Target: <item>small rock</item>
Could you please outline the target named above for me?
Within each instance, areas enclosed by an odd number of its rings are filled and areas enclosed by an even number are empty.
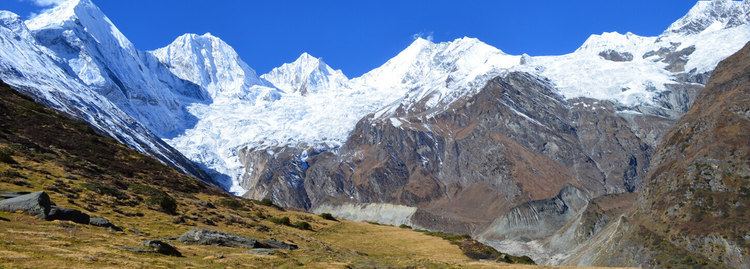
[[[178,241],[186,244],[209,245],[214,245],[230,247],[236,247],[255,248],[260,246],[258,241],[254,239],[226,233],[215,231],[195,228],[187,232],[178,238]]]
[[[268,239],[270,240],[264,240],[260,241],[260,248],[281,249],[290,250],[294,250],[298,249],[298,245],[290,244],[278,241],[273,239]]]
[[[49,196],[44,192],[36,192],[0,201],[0,211],[11,212],[23,212],[37,217],[41,219],[47,219],[51,209],[52,203]]]
[[[125,247],[124,249],[132,252],[139,253],[156,253],[171,256],[182,257],[182,254],[173,246],[169,244],[159,240],[148,240],[143,242],[143,247]]]
[[[182,224],[186,223],[186,219],[185,216],[181,215],[176,217],[175,217],[172,222],[175,224]]]
[[[162,241],[156,240],[149,240],[144,242],[144,246],[148,248],[150,248],[155,251],[154,252],[165,255],[181,257],[182,255],[175,247],[169,244]]]
[[[196,203],[197,205],[202,207],[205,208],[215,209],[217,207],[211,203],[207,201],[198,200]]]
[[[115,225],[108,220],[104,218],[100,217],[92,217],[94,218],[90,218],[89,223],[90,225],[98,227],[108,228],[115,231],[122,231],[123,229]]]
[[[90,224],[90,217],[89,215],[78,210],[72,209],[63,208],[52,206],[47,217],[47,220],[53,220],[70,221],[75,223],[84,224]]]

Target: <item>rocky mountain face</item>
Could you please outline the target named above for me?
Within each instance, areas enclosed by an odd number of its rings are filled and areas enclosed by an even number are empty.
[[[654,152],[651,165],[639,193],[605,195],[581,203],[579,199],[564,192],[552,199],[529,202],[513,209],[511,213],[495,222],[491,227],[504,231],[500,233],[484,232],[479,237],[496,247],[514,253],[527,253],[540,262],[552,264],[662,267],[746,268],[749,264],[748,232],[750,228],[746,222],[747,186],[750,182],[748,146],[750,142],[747,132],[750,122],[748,117],[750,85],[749,45],[718,65],[709,82],[692,107],[671,129]],[[530,232],[517,232],[538,227],[546,228]],[[543,224],[527,225],[536,221]]]

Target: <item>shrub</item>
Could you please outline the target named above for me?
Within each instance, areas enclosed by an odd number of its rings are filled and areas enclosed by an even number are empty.
[[[0,162],[8,164],[17,164],[17,163],[13,158],[13,153],[10,149],[6,148],[0,148]]]
[[[269,221],[276,224],[281,225],[291,226],[291,222],[289,218],[287,217],[282,217],[280,218],[276,217],[273,217],[269,218]]]
[[[293,227],[295,227],[302,230],[311,230],[312,228],[311,224],[307,222],[303,221],[298,221],[293,224]]]
[[[337,220],[332,214],[328,213],[323,213],[319,215],[321,216],[320,217],[326,220],[334,221],[338,221]]]
[[[399,227],[399,228],[406,229],[412,229],[412,227],[410,226],[405,224],[401,224]]]

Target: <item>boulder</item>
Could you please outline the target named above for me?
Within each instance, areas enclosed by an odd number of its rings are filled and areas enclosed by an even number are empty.
[[[207,245],[214,245],[230,247],[234,247],[255,248],[262,247],[258,240],[241,236],[215,231],[195,228],[187,232],[178,238],[178,241],[186,244]]]
[[[104,218],[100,217],[93,217],[89,219],[89,224],[93,226],[107,228],[111,229],[115,231],[122,231],[122,228],[119,227],[115,225],[108,220]]]
[[[44,192],[36,192],[0,201],[0,211],[11,212],[23,212],[37,217],[41,219],[47,219],[48,216],[52,207],[52,203],[49,196]]]
[[[90,224],[90,217],[89,215],[78,210],[72,209],[63,208],[55,206],[52,206],[46,219],[51,221],[54,220],[69,221],[81,224]]]

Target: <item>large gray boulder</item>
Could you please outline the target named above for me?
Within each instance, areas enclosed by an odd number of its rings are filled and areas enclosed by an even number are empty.
[[[44,192],[36,192],[0,201],[0,211],[11,212],[23,212],[37,217],[41,219],[47,219],[52,207],[52,203],[49,196]]]
[[[204,229],[195,228],[178,237],[178,241],[186,244],[207,245],[214,245],[230,247],[259,248],[263,247],[258,240],[237,235],[215,231]]]

